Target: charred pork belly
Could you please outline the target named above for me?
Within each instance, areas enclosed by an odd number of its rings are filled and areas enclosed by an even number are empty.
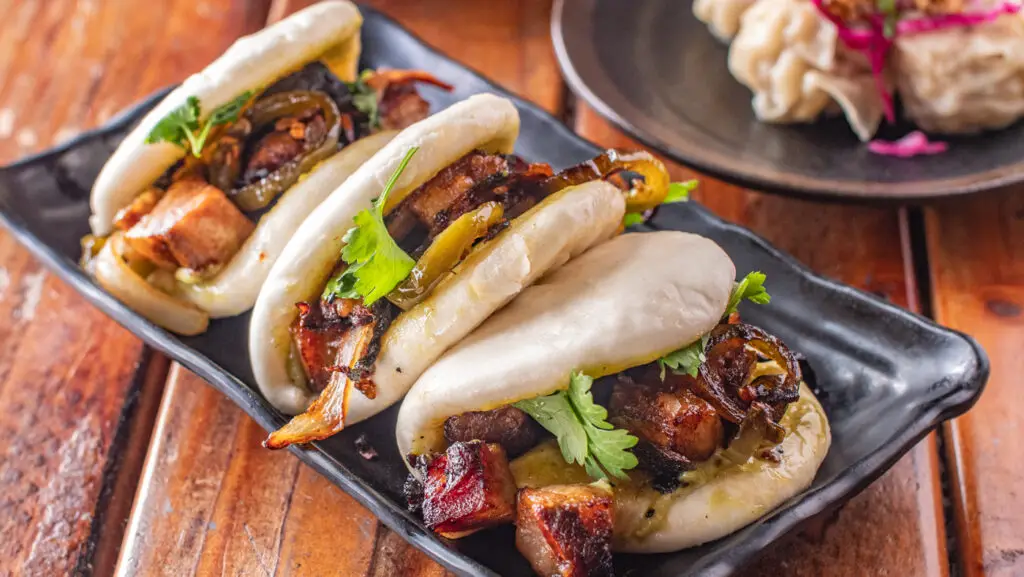
[[[385,130],[401,130],[428,116],[430,112],[430,105],[418,92],[412,84],[392,84],[386,88],[380,100],[379,111],[381,128]]]
[[[409,196],[405,202],[421,223],[431,226],[434,222],[437,214],[455,202],[479,183],[493,176],[508,174],[508,162],[504,155],[491,154],[475,151],[464,156],[441,171]]]
[[[471,211],[485,202],[498,201],[502,206],[507,220],[515,219],[550,193],[545,185],[552,172],[550,165],[539,163],[528,163],[513,154],[505,157],[508,169],[503,173],[494,175],[477,184],[442,211],[437,213],[431,226],[432,233],[442,230],[461,216]]]
[[[445,437],[449,443],[466,442],[477,440],[501,445],[509,457],[513,458],[525,452],[536,444],[542,432],[540,427],[526,412],[510,405],[488,411],[471,411],[448,418],[444,424]]]
[[[379,301],[369,308],[354,299],[336,299],[329,301],[319,301],[298,303],[299,315],[291,329],[294,346],[312,390],[316,392],[323,391],[335,372],[341,372],[353,381],[354,386],[369,398],[376,397],[376,390],[372,380],[372,368],[380,349],[380,341],[394,317],[394,307],[385,301]],[[366,339],[367,345],[353,365],[347,366],[339,362],[339,356],[346,342],[352,339],[362,339],[363,331],[371,331],[371,337]]]
[[[151,188],[145,191],[133,199],[131,203],[117,212],[114,222],[114,227],[119,230],[126,231],[130,229],[134,226],[147,214],[151,212],[158,202],[163,194],[163,190]]]
[[[135,250],[160,267],[173,270],[182,267],[198,271],[217,265],[223,265],[234,255],[254,228],[254,224],[230,201],[223,191],[194,176],[188,176],[173,183],[163,197],[125,233],[125,241]]]
[[[368,74],[364,81],[366,86],[374,92],[379,102],[378,113],[381,128],[385,130],[401,130],[429,115],[429,103],[421,97],[415,87],[415,83],[421,82],[433,85],[448,91],[453,90],[452,86],[441,81],[426,71],[382,69]]]
[[[693,462],[706,460],[721,446],[723,438],[723,427],[720,417],[712,406],[685,387],[685,380],[690,377],[671,374],[664,383],[656,376],[653,381],[638,383],[622,375],[614,386],[609,408],[610,422],[627,429],[635,435],[660,448],[670,450]]]
[[[528,559],[535,571],[543,576],[580,577],[613,576],[611,545],[613,526],[613,495],[609,489],[598,485],[556,485],[542,488],[523,489],[519,492],[516,519],[516,547]]]
[[[438,456],[427,464],[423,485],[422,513],[426,525],[439,534],[451,538],[457,538],[485,528],[512,522],[515,516],[516,487],[505,452],[500,445],[478,441],[452,444],[444,454]]]

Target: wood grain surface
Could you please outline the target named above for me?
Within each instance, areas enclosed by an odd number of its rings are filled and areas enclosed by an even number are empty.
[[[990,354],[992,372],[986,391],[973,411],[945,425],[952,476],[953,499],[958,541],[961,546],[959,561],[966,576],[1006,577],[1024,575],[1024,507],[1020,499],[1024,492],[1024,440],[1024,418],[1016,410],[1016,402],[1021,399],[1021,384],[1024,373],[1024,191],[1018,190],[948,201],[927,209],[928,256],[931,264],[934,313],[938,321],[973,335]]]
[[[167,363],[50,276],[5,233],[0,233],[0,392],[0,536],[0,575],[118,574],[123,575],[444,575],[444,570],[382,526],[366,510],[291,455],[262,450],[263,431],[231,403],[184,369],[172,367],[164,386]],[[1024,370],[1024,197],[1017,193],[943,203],[925,211],[934,310],[938,320],[976,335],[993,357],[993,380],[977,409],[946,427],[956,526],[953,551],[947,552],[935,436],[928,437],[875,484],[834,514],[818,520],[765,554],[748,575],[947,575],[951,556],[970,575],[1024,575],[1024,510],[1015,501],[1024,488],[1018,456],[1022,450],[1013,404],[1016,382]],[[239,36],[312,2],[301,0],[0,0],[0,163],[45,148],[105,120],[132,101],[201,68]],[[866,289],[917,311],[918,307],[906,214],[898,209],[824,205],[758,194],[705,178],[697,199],[724,217],[746,225],[823,274]],[[370,2],[436,47],[562,117],[585,136],[608,147],[634,144],[584,105],[567,98],[547,33],[551,0],[472,1],[378,0]],[[680,179],[693,174],[673,165]]]
[[[0,575],[109,574],[113,566],[132,494],[153,423],[152,412],[166,378],[166,362],[145,352],[140,342],[47,272],[4,232],[0,236],[0,407]],[[150,2],[143,11],[136,1],[8,0],[0,3],[0,162],[4,163],[69,139],[82,130],[103,122],[119,109],[184,75],[224,50],[236,35],[259,26],[268,9],[247,1],[200,6],[190,0]],[[224,35],[194,42],[196,29],[218,27]]]

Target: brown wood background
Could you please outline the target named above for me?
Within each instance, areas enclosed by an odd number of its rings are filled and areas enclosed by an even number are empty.
[[[440,575],[446,572],[385,528],[355,502],[289,454],[261,450],[262,429],[191,373],[156,355],[50,275],[5,233],[0,234],[0,575]],[[838,511],[764,554],[747,575],[934,575],[1007,576],[1024,574],[1024,480],[1022,418],[1013,410],[1024,363],[1024,195],[1019,191],[948,201],[921,210],[828,205],[762,195],[705,178],[698,200],[726,218],[748,226],[821,273],[868,290],[976,336],[991,355],[993,370],[987,392],[974,410],[923,441],[882,478]],[[310,2],[279,0],[0,0],[0,163],[52,146],[104,121],[122,107],[201,68],[237,38]],[[555,61],[548,33],[550,0],[378,0],[373,3],[432,44],[562,118],[586,137],[606,146],[631,144],[628,139],[567,93]],[[680,178],[692,173],[673,166]]]

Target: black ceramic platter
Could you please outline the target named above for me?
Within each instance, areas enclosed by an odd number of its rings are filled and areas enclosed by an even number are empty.
[[[841,116],[801,125],[776,125],[759,122],[752,111],[750,91],[734,79],[727,69],[727,46],[715,38],[692,13],[692,1],[664,0],[557,0],[552,17],[552,33],[560,65],[572,89],[600,113],[634,137],[679,162],[730,182],[760,190],[813,198],[913,201],[988,190],[1024,182],[1024,121],[1003,130],[962,137],[937,137],[950,145],[943,154],[902,159],[873,154],[856,137]],[[895,139],[914,129],[909,123],[901,122],[880,131],[879,138]]]
[[[616,558],[616,572],[657,576],[729,575],[766,547],[814,515],[844,502],[879,476],[938,423],[966,411],[980,395],[987,376],[987,359],[974,341],[857,290],[818,277],[747,230],[723,221],[695,203],[665,207],[645,229],[689,230],[715,239],[733,257],[739,271],[765,270],[773,298],[770,305],[744,308],[744,317],[785,339],[791,348],[805,354],[816,376],[815,383],[833,426],[834,444],[812,487],[776,511],[727,538],[684,552],[649,556],[621,555]],[[188,339],[172,335],[146,321],[100,289],[77,265],[79,237],[88,232],[88,192],[103,163],[126,132],[163,94],[156,94],[106,125],[59,148],[0,169],[0,217],[7,228],[45,264],[97,306],[150,344],[199,374],[270,431],[286,422],[254,389],[247,348],[248,315],[212,322],[208,333]],[[291,450],[381,518],[385,524],[457,574],[528,576],[532,571],[515,549],[511,528],[483,532],[457,542],[444,542],[425,529],[418,518],[406,512],[400,489],[407,471],[395,449],[394,428],[397,406],[322,443]],[[458,63],[445,58],[379,13],[364,8],[363,66],[424,69],[459,87],[453,94],[424,90],[434,106],[440,108],[478,92],[494,92],[514,99],[523,118],[517,151],[528,159],[549,161],[557,168],[571,165],[600,152],[540,109],[514,97]],[[361,458],[353,442],[364,433],[380,455],[373,462]]]

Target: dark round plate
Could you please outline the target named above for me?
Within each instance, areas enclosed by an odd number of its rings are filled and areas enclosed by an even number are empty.
[[[978,136],[947,138],[951,149],[943,154],[903,159],[875,155],[860,143],[841,117],[804,125],[769,125],[757,121],[750,106],[751,93],[731,76],[727,68],[727,50],[691,12],[691,1],[667,0],[557,0],[553,13],[552,32],[558,59],[572,89],[600,113],[639,140],[679,162],[722,179],[753,188],[792,195],[837,198],[916,200],[989,190],[1024,181],[1024,123]],[[881,137],[896,137],[910,130],[909,126],[895,126]]]

